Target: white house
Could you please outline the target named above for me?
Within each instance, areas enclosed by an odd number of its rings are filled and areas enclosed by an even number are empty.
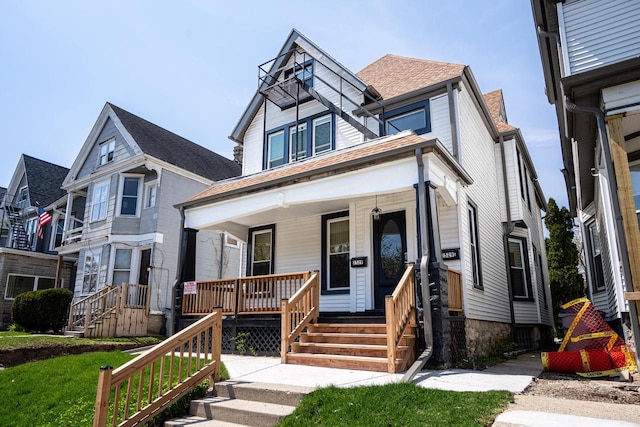
[[[583,243],[590,300],[617,332],[629,339],[632,332],[637,337],[640,332],[638,324],[638,306],[640,299],[640,232],[638,227],[640,216],[640,32],[640,8],[638,2],[619,0],[568,0],[561,2],[531,0],[544,72],[548,101],[556,107],[566,183],[571,212],[577,216]]]
[[[181,214],[173,205],[205,189],[215,181],[238,175],[241,171],[238,164],[120,108],[110,103],[106,103],[62,185],[68,194],[62,215],[56,220],[64,224],[61,244],[57,249],[59,254],[78,257],[74,300],[77,301],[103,289],[105,285],[118,285],[125,283],[148,285],[150,290],[150,310],[160,315],[170,314],[173,298],[171,292],[177,276],[184,280],[197,278],[194,271],[177,271],[177,260],[182,236],[177,226],[181,220]],[[207,264],[207,269],[198,272],[200,278],[209,279],[237,275],[240,245],[216,233],[203,232],[198,235],[192,234],[192,244],[197,243],[202,257],[223,257],[224,263]]]
[[[243,276],[255,276],[317,270],[320,274],[320,318],[363,324],[372,316],[385,314],[385,296],[393,294],[409,261],[419,266],[418,280],[431,283],[432,321],[435,361],[449,364],[466,349],[476,354],[487,354],[500,340],[509,341],[514,335],[523,345],[535,346],[548,336],[551,319],[545,251],[541,227],[541,211],[546,205],[521,132],[508,124],[501,91],[483,96],[469,66],[387,55],[354,74],[296,30],[292,31],[275,58],[259,67],[260,86],[230,136],[242,154],[242,176],[219,182],[179,205],[184,211],[186,229],[223,231],[248,244]],[[293,363],[314,363],[297,361],[298,344],[288,357]],[[334,355],[330,366],[340,366],[337,359],[350,357]]]

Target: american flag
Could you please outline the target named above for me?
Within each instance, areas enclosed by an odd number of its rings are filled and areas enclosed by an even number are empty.
[[[38,210],[39,214],[37,225],[37,234],[40,239],[44,239],[43,230],[44,226],[52,220],[52,219],[51,215],[47,212],[40,206],[38,206]]]

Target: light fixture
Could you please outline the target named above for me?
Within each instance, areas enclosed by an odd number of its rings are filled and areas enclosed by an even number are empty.
[[[371,212],[374,220],[376,221],[380,219],[380,216],[381,210],[377,205],[377,194],[375,197],[375,208],[373,208]]]

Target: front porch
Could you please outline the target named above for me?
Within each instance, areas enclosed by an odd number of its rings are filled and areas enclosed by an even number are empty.
[[[279,354],[283,363],[391,372],[402,372],[415,361],[418,353],[418,332],[416,316],[415,270],[413,264],[408,264],[392,295],[386,296],[384,312],[377,316],[357,317],[368,312],[350,313],[322,319],[320,309],[320,272],[303,272],[192,282],[179,285],[177,303],[178,311],[185,320],[208,314],[219,308],[225,317],[223,324],[223,351],[234,352],[231,346],[235,345],[236,353],[271,355]],[[450,269],[447,273],[450,312],[462,312],[462,299],[460,273]]]

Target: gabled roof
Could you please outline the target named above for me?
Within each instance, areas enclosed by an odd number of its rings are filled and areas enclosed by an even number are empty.
[[[237,163],[165,129],[139,117],[111,103],[107,103],[118,117],[123,125],[144,153],[150,156],[174,165],[214,181],[230,178],[241,174],[241,167]]]
[[[376,89],[385,100],[391,98],[418,90],[431,85],[455,78],[460,77],[465,69],[464,65],[419,59],[387,54],[355,74]]]
[[[508,124],[508,123],[504,102],[503,95],[501,88],[496,90],[482,95],[486,103],[492,118],[497,128],[500,133],[517,130],[517,128]]]
[[[70,169],[23,154],[22,157],[24,164],[28,187],[30,200],[32,205],[40,204],[43,208],[64,196],[66,193],[61,187],[64,180]]]
[[[345,67],[297,30],[294,27],[270,67],[270,73],[279,69],[289,61],[294,47],[299,46],[312,57],[321,61],[323,65],[331,69],[359,89],[363,91],[369,89],[368,85],[364,82],[355,74]],[[241,143],[243,142],[244,135],[248,127],[264,101],[264,97],[259,92],[267,87],[269,82],[266,81],[261,84],[230,135],[229,139]],[[276,79],[280,73],[273,73]]]

